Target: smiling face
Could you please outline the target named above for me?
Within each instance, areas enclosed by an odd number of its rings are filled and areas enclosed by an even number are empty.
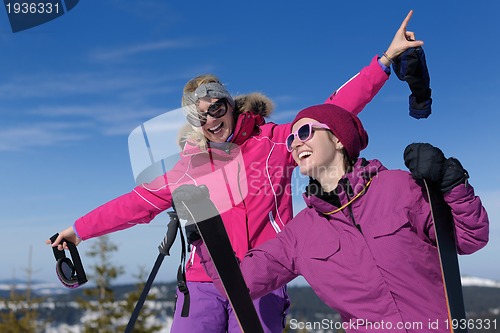
[[[235,125],[235,121],[233,115],[233,109],[231,105],[227,104],[227,111],[225,115],[219,118],[215,118],[211,116],[207,113],[208,109],[213,103],[219,100],[216,98],[207,98],[209,97],[200,99],[197,106],[200,113],[206,115],[206,123],[201,127],[201,131],[207,139],[212,142],[219,142],[217,143],[225,142],[232,133],[234,129]]]
[[[295,137],[291,146],[292,150],[292,155],[299,167],[301,173],[316,179],[321,183],[323,188],[328,188],[330,184],[336,183],[341,176],[345,173],[344,166],[344,159],[342,151],[343,147],[342,143],[333,135],[331,131],[313,126],[313,134],[311,138],[304,142]],[[291,132],[297,131],[301,126],[310,122],[319,123],[317,120],[309,118],[302,118],[295,123]]]

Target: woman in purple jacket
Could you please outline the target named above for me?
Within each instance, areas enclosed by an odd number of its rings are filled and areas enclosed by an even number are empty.
[[[367,146],[368,136],[357,116],[337,106],[324,104],[307,108],[299,112],[292,124],[292,131],[286,143],[302,174],[311,177],[304,196],[307,207],[298,214],[277,237],[249,251],[241,262],[241,268],[252,297],[259,297],[302,274],[316,293],[326,304],[340,313],[346,332],[449,332],[446,326],[447,310],[431,213],[422,182],[423,178],[432,180],[439,187],[451,209],[456,230],[457,250],[460,254],[470,254],[484,247],[488,240],[488,218],[479,198],[474,195],[474,189],[467,183],[468,176],[458,160],[451,158],[446,159],[440,150],[428,144],[419,143],[409,145],[404,153],[405,162],[412,173],[400,170],[388,170],[377,160],[368,161],[357,156]],[[198,246],[205,267],[218,286],[212,264],[207,264],[208,257],[205,246]]]

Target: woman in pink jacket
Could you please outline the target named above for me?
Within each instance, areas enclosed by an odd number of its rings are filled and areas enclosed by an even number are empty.
[[[277,237],[249,251],[241,262],[241,269],[252,297],[258,297],[285,284],[301,274],[305,278],[318,296],[329,306],[339,312],[346,332],[449,332],[448,315],[432,218],[422,179],[430,180],[439,187],[452,211],[459,254],[470,254],[484,247],[488,240],[488,218],[484,208],[468,182],[468,174],[457,159],[451,158],[446,159],[440,150],[428,144],[410,144],[404,152],[405,163],[412,173],[400,170],[388,170],[377,160],[368,161],[357,156],[368,144],[368,136],[358,118],[353,114],[334,105],[323,104],[307,108],[299,112],[292,124],[292,131],[286,143],[302,174],[310,176],[310,182],[303,197],[308,206],[298,214]],[[204,247],[196,241],[204,265],[219,287],[219,281]]]
[[[273,108],[270,101],[257,94],[234,98],[214,76],[201,76],[189,81],[184,90],[183,105],[190,110],[187,119],[193,128],[182,137],[183,150],[178,163],[169,171],[148,184],[137,186],[134,190],[99,207],[79,219],[70,227],[61,232],[52,246],[64,247],[60,242],[64,238],[77,244],[83,240],[131,227],[137,224],[148,223],[158,214],[172,206],[172,190],[183,184],[203,184],[207,186],[217,207],[222,213],[222,218],[236,255],[241,257],[249,250],[275,237],[292,218],[291,178],[293,169],[296,165],[288,152],[284,142],[291,129],[291,124],[278,125],[264,121]],[[228,302],[214,287],[193,251],[186,270],[191,305],[189,317],[181,317],[179,311],[175,312],[172,332],[238,332],[239,328]],[[355,114],[359,113],[381,88],[388,78],[390,61],[408,48],[422,45],[422,41],[415,41],[414,34],[405,30],[411,15],[411,11],[403,22],[383,57],[374,57],[370,65],[362,69],[359,74],[328,98],[326,102],[340,106]],[[266,332],[282,332],[288,301],[285,289],[280,287],[255,302],[259,316]],[[177,310],[182,308],[184,295],[178,291]]]

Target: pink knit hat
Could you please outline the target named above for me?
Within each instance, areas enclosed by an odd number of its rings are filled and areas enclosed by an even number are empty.
[[[303,118],[311,118],[328,126],[335,136],[338,138],[345,148],[349,157],[355,160],[359,157],[360,151],[367,147],[368,141],[368,134],[364,129],[361,122],[357,116],[333,104],[322,104],[306,108],[300,111],[292,122],[292,126],[299,120]]]

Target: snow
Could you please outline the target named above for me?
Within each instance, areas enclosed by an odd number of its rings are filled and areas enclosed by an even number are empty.
[[[490,279],[478,277],[468,276],[462,276],[461,278],[462,286],[470,286],[487,287],[500,288],[500,282]]]

